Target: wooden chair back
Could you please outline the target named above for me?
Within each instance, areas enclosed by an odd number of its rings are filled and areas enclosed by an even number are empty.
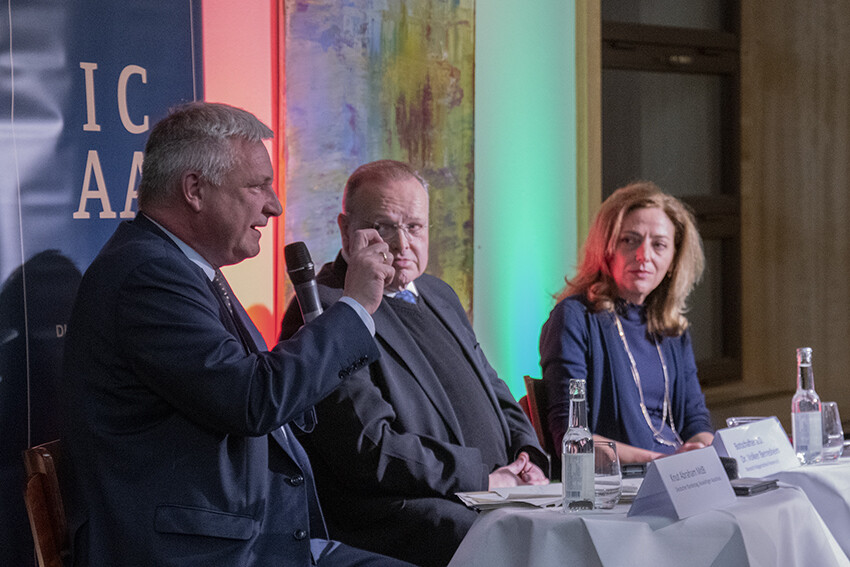
[[[548,431],[547,408],[547,397],[544,382],[540,379],[536,379],[526,375],[524,379],[527,395],[527,402],[529,418],[537,434],[540,444],[543,449],[551,454],[551,443]]]
[[[548,424],[548,398],[545,385],[542,379],[533,378],[527,375],[523,377],[526,389],[527,413],[543,450],[550,456],[551,464],[551,472],[550,479],[559,481],[561,472],[560,467],[560,462],[550,435]]]
[[[33,536],[39,567],[62,567],[64,558],[68,556],[69,549],[68,540],[68,531],[62,494],[59,482],[59,475],[63,458],[60,441],[56,440],[22,451],[27,477],[24,493],[26,507]]]

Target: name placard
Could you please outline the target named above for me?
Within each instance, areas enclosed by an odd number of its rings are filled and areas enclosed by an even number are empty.
[[[719,455],[735,458],[738,464],[739,477],[763,477],[801,466],[785,432],[776,416],[730,428],[718,430],[715,434],[713,445]]]
[[[725,507],[735,502],[736,496],[716,451],[712,446],[700,449],[658,459],[650,463],[645,478],[629,511],[627,516],[658,515],[681,519],[711,510]]]

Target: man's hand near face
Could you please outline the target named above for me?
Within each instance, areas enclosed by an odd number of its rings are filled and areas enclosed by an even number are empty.
[[[343,295],[356,300],[371,314],[376,311],[382,300],[384,287],[390,283],[395,275],[395,271],[392,266],[393,257],[387,244],[381,239],[376,230],[372,229],[357,230],[349,243],[348,256],[348,267],[345,279]]]

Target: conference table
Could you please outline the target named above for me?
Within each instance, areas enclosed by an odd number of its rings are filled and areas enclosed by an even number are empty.
[[[802,469],[782,480],[780,488],[753,496],[738,497],[732,505],[679,520],[653,516],[627,517],[630,504],[618,504],[614,509],[563,513],[560,509],[511,506],[496,508],[481,513],[451,561],[450,567],[646,566],[650,567],[757,566],[771,567],[796,566],[850,566],[850,560],[802,488],[788,483],[808,484],[808,491],[826,491],[825,486],[834,485],[841,472],[837,468],[827,472]],[[841,495],[845,512],[850,513],[845,496]],[[850,532],[850,524],[844,524],[844,532]],[[803,483],[812,476],[818,480]],[[833,530],[838,529],[837,518]]]
[[[831,532],[846,555],[850,558],[850,457],[843,457],[835,461],[790,469],[770,476],[783,483],[798,487],[803,490],[822,519]]]

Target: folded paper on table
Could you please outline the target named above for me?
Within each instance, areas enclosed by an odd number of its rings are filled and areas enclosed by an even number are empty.
[[[551,483],[547,485],[535,485],[499,488],[489,491],[455,493],[462,502],[469,507],[479,510],[484,510],[506,506],[521,505],[540,507],[546,507],[561,504],[563,495],[561,483]]]
[[[718,430],[715,434],[713,445],[719,455],[731,457],[737,460],[739,476],[760,478],[772,475],[782,471],[800,467],[799,462],[785,432],[776,416],[734,427]]]
[[[646,476],[629,511],[627,516],[654,515],[682,519],[707,511],[726,507],[734,503],[736,498],[722,464],[714,447],[706,448],[673,455],[653,461],[648,467]]]

